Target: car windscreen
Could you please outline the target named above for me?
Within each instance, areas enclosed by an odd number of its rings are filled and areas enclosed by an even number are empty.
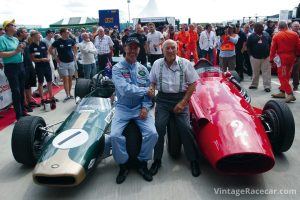
[[[198,74],[206,72],[211,73],[209,72],[214,73],[222,73],[222,70],[217,66],[206,66],[208,67],[203,67],[195,68]]]

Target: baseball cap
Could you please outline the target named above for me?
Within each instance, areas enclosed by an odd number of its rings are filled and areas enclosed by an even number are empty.
[[[139,40],[135,37],[130,37],[126,40],[125,44],[126,42],[126,46],[127,45],[134,43],[138,45],[140,45],[140,44]]]
[[[3,22],[3,26],[4,30],[9,24],[15,24],[15,20],[14,19],[12,20],[6,20]]]

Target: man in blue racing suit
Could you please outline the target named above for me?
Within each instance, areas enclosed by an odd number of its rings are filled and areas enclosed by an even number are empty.
[[[128,154],[126,148],[126,140],[122,133],[129,121],[133,119],[141,131],[142,137],[142,143],[140,152],[137,158],[138,160],[138,173],[147,181],[152,181],[152,176],[147,167],[147,161],[151,159],[153,150],[158,138],[153,117],[148,113],[152,103],[151,99],[154,95],[154,90],[150,89],[149,73],[145,67],[136,61],[140,49],[138,44],[140,44],[138,39],[134,37],[129,37],[126,42],[125,50],[126,54],[125,59],[114,66],[112,72],[112,78],[115,85],[117,98],[118,99],[115,108],[115,113],[112,120],[111,131],[111,139],[113,156],[115,160],[120,166],[120,170],[115,182],[119,184],[124,182],[129,171],[128,166]]]

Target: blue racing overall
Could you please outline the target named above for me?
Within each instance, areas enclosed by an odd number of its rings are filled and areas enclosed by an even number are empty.
[[[127,162],[128,158],[128,154],[126,148],[126,141],[123,135],[123,131],[131,119],[133,119],[140,129],[142,136],[142,144],[140,153],[137,158],[141,161],[146,161],[151,159],[153,150],[158,138],[153,117],[148,113],[147,118],[143,120],[139,117],[142,107],[144,107],[149,111],[152,104],[151,98],[147,94],[150,83],[148,70],[144,66],[137,62],[129,64],[125,59],[114,66],[112,72],[112,78],[116,88],[117,102],[115,108],[115,113],[112,120],[111,131],[111,140],[113,156],[115,160],[118,164],[123,164]]]

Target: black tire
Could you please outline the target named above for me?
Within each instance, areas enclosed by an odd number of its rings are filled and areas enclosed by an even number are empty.
[[[171,115],[167,126],[167,147],[169,155],[174,159],[175,159],[179,158],[181,154],[181,150],[182,144],[179,132],[178,133],[178,129],[176,125],[175,119],[173,115]]]
[[[280,153],[288,151],[292,145],[294,140],[295,132],[295,124],[294,120],[293,115],[287,104],[281,101],[269,100],[265,105],[262,113],[265,120],[269,125],[272,131],[268,134],[273,150],[276,153]]]
[[[141,148],[142,140],[142,136],[139,127],[136,125],[134,121],[130,121],[126,127],[123,133],[126,139],[126,144],[127,152],[129,156],[129,161],[135,161],[140,152]]]
[[[237,72],[234,70],[232,71],[230,71],[232,76],[233,76],[239,84],[241,81],[241,79]]]
[[[19,120],[17,122],[14,127],[12,134],[11,145],[13,155],[16,161],[25,165],[32,166],[34,166],[40,156],[41,150],[42,148],[37,149],[37,148],[36,144],[40,142],[41,137],[43,133],[44,132],[38,128],[47,126],[43,118],[36,116],[25,116],[27,117],[23,117]]]
[[[74,91],[75,99],[77,98],[75,97],[80,97],[81,99],[91,92],[91,80],[89,79],[80,78],[78,79],[77,79],[75,87],[75,93]]]

